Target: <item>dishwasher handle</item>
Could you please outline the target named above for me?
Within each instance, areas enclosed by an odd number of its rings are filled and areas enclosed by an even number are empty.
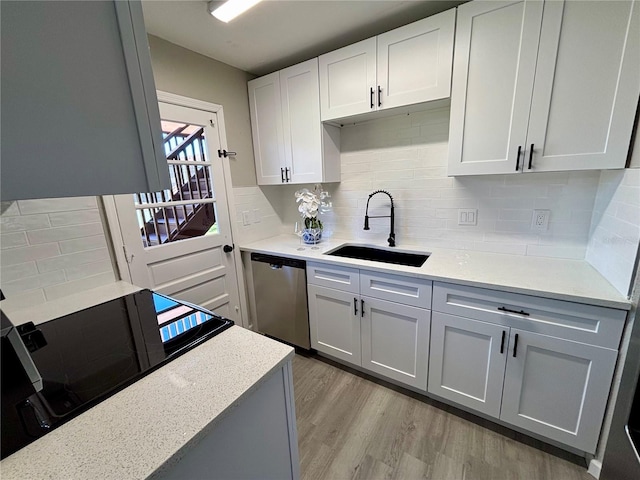
[[[279,269],[283,267],[291,267],[295,268],[306,269],[306,262],[303,260],[301,260],[258,253],[251,253],[251,261],[254,262],[265,263],[269,264],[270,268],[275,269]]]

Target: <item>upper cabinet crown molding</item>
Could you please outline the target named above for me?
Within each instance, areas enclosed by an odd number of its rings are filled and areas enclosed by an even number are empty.
[[[319,57],[321,113],[322,121],[334,120],[372,112],[448,98],[450,94],[454,31],[456,11],[452,9],[447,11],[331,52]]]
[[[1,140],[2,176],[0,189],[2,200],[63,197],[155,191],[171,188],[162,143],[162,133],[149,51],[140,1],[74,2],[35,2],[1,1],[2,43],[2,136]]]
[[[248,88],[257,181],[258,185],[266,185],[291,183],[296,184],[320,182],[340,182],[340,161],[339,157],[340,133],[337,127],[322,124],[320,120],[319,86],[318,81],[318,59],[315,58],[271,74],[249,81]]]
[[[638,2],[576,1],[520,1],[472,2],[459,6],[458,11],[450,120],[449,175],[467,175],[619,168],[625,165],[640,88],[640,15]]]

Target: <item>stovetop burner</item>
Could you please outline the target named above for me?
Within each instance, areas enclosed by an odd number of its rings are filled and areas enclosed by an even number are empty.
[[[25,446],[185,352],[233,325],[232,321],[202,309],[147,290],[143,290],[36,326],[42,333],[46,344],[30,354],[43,379],[43,389],[16,404],[20,426],[2,421],[2,458]],[[7,406],[3,404],[3,413]]]

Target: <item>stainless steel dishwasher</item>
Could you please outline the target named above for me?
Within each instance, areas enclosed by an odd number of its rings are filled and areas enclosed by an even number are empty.
[[[255,305],[256,325],[257,331],[291,344],[306,349],[310,348],[308,311],[306,281],[306,262],[304,261],[256,253],[251,253],[251,265],[253,276],[253,285]]]

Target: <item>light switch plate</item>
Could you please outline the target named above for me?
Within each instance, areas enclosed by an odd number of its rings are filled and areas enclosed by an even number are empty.
[[[458,225],[463,225],[472,226],[477,225],[477,215],[478,209],[458,209]]]
[[[261,219],[260,209],[254,209],[253,212],[253,222],[256,223],[260,223]]]
[[[250,217],[250,211],[242,211],[242,217],[243,225],[246,226],[250,225],[251,222]]]

